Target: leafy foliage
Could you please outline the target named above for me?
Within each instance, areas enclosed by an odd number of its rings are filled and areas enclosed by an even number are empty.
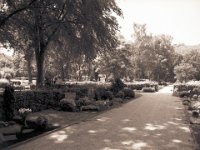
[[[174,72],[176,75],[177,80],[181,81],[179,82],[183,82],[184,81],[185,82],[189,80],[194,78],[197,72],[196,68],[194,68],[191,64],[187,63],[184,63],[184,62],[180,64],[174,68]]]
[[[0,4],[8,7],[0,12],[3,19],[7,18],[4,26],[0,30],[0,40],[5,46],[8,42],[10,47],[16,50],[21,49],[26,49],[29,51],[34,51],[37,64],[37,82],[38,86],[42,86],[43,82],[43,73],[44,61],[46,57],[46,53],[50,48],[50,43],[54,43],[55,46],[60,43],[67,44],[69,48],[65,50],[70,52],[75,55],[85,55],[89,59],[93,58],[98,51],[103,51],[114,48],[117,43],[117,39],[115,36],[118,26],[116,19],[113,15],[113,12],[121,16],[121,10],[117,6],[114,0],[107,1],[95,0],[97,1],[89,0],[76,0],[72,1],[68,0],[60,0],[56,1],[50,0],[24,0],[15,2],[5,1]],[[32,54],[26,51],[26,54]]]

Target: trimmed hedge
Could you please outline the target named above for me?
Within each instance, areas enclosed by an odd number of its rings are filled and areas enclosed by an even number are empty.
[[[16,91],[15,94],[16,101],[15,104],[15,109],[18,110],[21,108],[28,108],[32,109],[33,112],[35,112],[50,108],[55,108],[59,107],[59,101],[65,97],[64,93],[62,93],[58,91],[40,91],[36,90],[34,91]]]
[[[174,85],[173,90],[174,88],[173,92],[173,96],[174,95],[181,97],[187,96],[188,98],[189,96],[192,97],[194,95],[200,95],[200,86],[187,84],[177,84],[179,85]]]
[[[141,90],[144,92],[155,92],[155,89],[151,87],[145,87]]]

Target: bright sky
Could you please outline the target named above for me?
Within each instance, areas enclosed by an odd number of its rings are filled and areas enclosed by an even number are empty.
[[[116,0],[119,7],[123,10],[124,18],[119,20],[119,24],[122,26],[121,32],[124,37],[128,40],[134,40],[131,36],[133,33],[133,23],[146,24],[147,32],[153,33],[153,35],[164,34],[171,35],[173,38],[173,43],[178,44],[183,43],[187,45],[193,45],[200,44],[200,0]]]

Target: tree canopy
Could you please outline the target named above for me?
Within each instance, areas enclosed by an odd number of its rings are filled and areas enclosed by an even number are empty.
[[[16,50],[25,49],[28,51],[34,51],[37,65],[37,85],[42,87],[44,78],[44,61],[46,56],[46,52],[51,48],[50,43],[58,44],[60,43],[69,45],[67,51],[71,51],[72,54],[77,55],[85,55],[89,59],[94,58],[99,51],[106,51],[116,46],[118,42],[116,36],[115,36],[118,29],[117,19],[112,14],[122,15],[121,11],[116,4],[114,0],[72,0],[74,1],[68,0],[21,0],[19,1],[1,1],[1,7],[3,8],[0,13],[1,18],[0,22],[1,24],[0,33],[0,42],[5,45],[9,42],[9,46]]]

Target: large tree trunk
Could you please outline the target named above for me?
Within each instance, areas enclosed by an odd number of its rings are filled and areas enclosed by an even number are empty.
[[[40,88],[44,86],[44,53],[39,53],[37,54],[36,52],[36,57],[37,71],[37,78],[36,76],[37,80],[36,84],[38,88]]]
[[[61,69],[61,78],[63,82],[65,79],[65,74],[64,70],[65,72],[64,67],[62,64]]]
[[[29,83],[32,83],[32,78],[31,65],[31,59],[30,59],[28,60],[27,61],[27,65],[28,75]]]

